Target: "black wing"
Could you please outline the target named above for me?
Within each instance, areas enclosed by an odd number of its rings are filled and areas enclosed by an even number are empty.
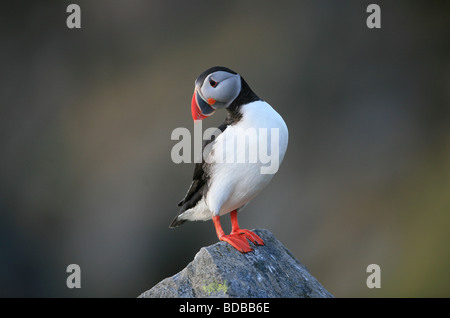
[[[178,204],[179,207],[181,207],[179,211],[174,219],[170,225],[170,229],[171,228],[178,226],[185,222],[187,220],[178,219],[178,216],[187,210],[195,206],[202,197],[205,192],[207,183],[207,175],[203,168],[203,163],[197,163],[195,167],[194,173],[193,180],[184,198]]]
[[[178,216],[187,210],[194,207],[207,192],[209,176],[208,172],[209,164],[205,163],[202,158],[202,163],[196,163],[193,176],[193,180],[184,198],[177,205],[181,208],[172,222],[169,227],[172,228],[182,224],[187,220],[179,219]],[[223,124],[218,127],[221,133],[225,130],[229,123],[228,118]],[[202,149],[202,153],[205,147],[214,140],[215,136],[213,135],[211,139],[204,142]]]

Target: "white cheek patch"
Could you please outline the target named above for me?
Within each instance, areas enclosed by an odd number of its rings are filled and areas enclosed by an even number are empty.
[[[200,89],[201,93],[205,100],[211,98],[215,100],[214,108],[222,108],[226,107],[238,96],[241,89],[241,83],[240,76],[221,71],[214,73],[205,79],[204,83]],[[218,83],[215,87],[211,86],[209,79],[212,78]]]

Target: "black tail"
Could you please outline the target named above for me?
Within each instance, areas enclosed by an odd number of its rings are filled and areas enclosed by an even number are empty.
[[[183,219],[179,219],[178,214],[173,220],[169,226],[169,228],[174,228],[181,225],[187,221]]]

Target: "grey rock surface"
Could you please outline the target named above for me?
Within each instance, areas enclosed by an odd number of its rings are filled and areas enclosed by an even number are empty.
[[[275,237],[269,230],[253,230],[265,241],[265,246],[251,246],[255,250],[244,255],[225,242],[219,242],[210,246],[201,248],[192,262],[187,265],[183,270],[171,277],[164,279],[149,290],[138,296],[142,298],[211,297],[236,298],[299,297],[333,297],[283,245]]]

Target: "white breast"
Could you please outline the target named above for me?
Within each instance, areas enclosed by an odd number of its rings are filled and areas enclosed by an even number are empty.
[[[285,123],[281,117],[270,105],[263,101],[256,101],[241,107],[242,119],[235,125],[228,126],[224,132],[220,134],[212,145],[210,154],[206,160],[211,163],[210,180],[206,203],[213,215],[222,215],[244,206],[260,192],[270,181],[284,158],[288,142],[288,131]]]

